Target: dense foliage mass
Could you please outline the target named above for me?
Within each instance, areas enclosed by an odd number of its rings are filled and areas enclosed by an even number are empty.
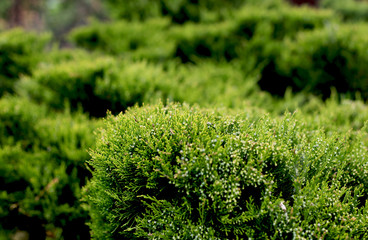
[[[21,29],[6,30],[0,26],[0,239],[90,239],[264,239],[367,239],[368,157],[367,153],[368,87],[368,45],[366,15],[367,2],[321,0],[318,8],[292,6],[281,0],[242,0],[220,1],[168,0],[132,1],[109,0],[105,2],[111,12],[111,21],[100,22],[96,20],[69,33],[69,49],[59,49],[49,34],[28,32]]]
[[[50,38],[49,34],[45,34],[38,36],[34,33],[28,33],[21,29],[15,29],[0,33],[0,97],[6,92],[13,92],[14,82],[22,75],[27,75],[31,74],[32,70],[40,59],[42,55],[40,53],[48,42]]]
[[[0,181],[1,185],[0,192],[1,203],[0,208],[0,230],[8,229],[12,230],[19,229],[27,231],[31,239],[45,239],[47,231],[61,236],[65,239],[83,238],[89,235],[85,222],[88,217],[87,212],[82,209],[78,199],[81,195],[81,189],[90,173],[85,169],[84,162],[88,157],[85,149],[95,144],[93,131],[98,126],[98,122],[90,120],[81,114],[59,113],[50,113],[45,105],[40,106],[19,98],[7,97],[0,100]]]
[[[329,136],[322,130],[311,130],[295,116],[288,115],[278,120],[272,120],[266,116],[256,120],[241,115],[235,116],[174,105],[166,107],[159,105],[130,111],[115,117],[109,116],[106,122],[106,130],[102,131],[95,150],[91,152],[92,158],[89,162],[94,169],[92,180],[86,189],[91,208],[92,224],[92,234],[97,239],[179,239],[247,239],[322,238],[335,239],[349,237],[360,239],[367,237],[366,228],[368,223],[366,199],[367,165],[366,146],[362,139],[367,134],[364,128],[357,136],[333,134]]]

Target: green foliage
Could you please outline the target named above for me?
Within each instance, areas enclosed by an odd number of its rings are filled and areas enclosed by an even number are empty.
[[[322,27],[328,22],[334,21],[334,14],[330,11],[318,11],[308,8],[301,8],[281,7],[273,9],[266,9],[253,6],[250,5],[234,12],[232,17],[225,18],[225,21],[219,23],[199,24],[194,24],[183,27],[178,27],[175,39],[177,39],[176,56],[180,57],[184,62],[191,61],[195,61],[198,57],[202,57],[231,60],[238,57],[247,56],[247,59],[254,57],[259,61],[264,60],[264,52],[274,44],[278,44],[285,36],[292,37],[300,31],[309,30]]]
[[[134,22],[120,21],[113,23],[102,23],[94,22],[89,26],[79,28],[71,32],[70,38],[76,45],[87,49],[122,55],[140,59],[161,60],[178,57],[184,62],[193,62],[201,58],[210,58],[218,60],[230,60],[243,55],[261,54],[252,49],[259,48],[264,49],[270,41],[281,40],[286,36],[294,36],[298,31],[322,27],[326,22],[334,21],[333,12],[325,10],[317,11],[307,8],[300,8],[282,7],[265,9],[251,5],[244,7],[226,16],[223,21],[209,21],[201,24],[189,23],[182,26],[170,26],[168,19],[151,19],[144,22]],[[254,36],[256,40],[250,41]]]
[[[125,56],[131,56],[136,58],[155,59],[159,59],[166,58],[172,54],[172,44],[166,40],[168,37],[166,32],[169,30],[169,23],[168,19],[161,18],[163,19],[151,19],[143,23],[137,22],[119,21],[111,23],[106,23],[92,22],[89,26],[77,28],[71,32],[69,37],[74,44],[89,50],[95,50],[105,52],[111,54],[117,54]]]
[[[366,200],[367,162],[365,151],[367,142],[362,140],[368,134],[364,127],[359,135],[336,135],[328,136],[321,130],[311,130],[296,116],[287,115],[280,119],[260,118],[247,118],[245,113],[235,116],[218,112],[171,104],[166,107],[159,105],[132,109],[115,117],[109,116],[105,122],[105,129],[101,130],[96,148],[90,152],[92,158],[89,162],[93,168],[93,177],[83,193],[90,207],[92,236],[96,239],[161,239],[231,239],[250,238],[257,239],[314,238],[343,239],[347,236],[355,238],[367,238],[365,229],[368,225]]]
[[[43,67],[48,65],[57,64],[65,62],[74,60],[75,61],[82,61],[88,59],[94,58],[98,58],[100,56],[96,54],[92,54],[83,49],[63,48],[64,49],[55,48],[51,48],[38,64],[38,66],[42,68]]]
[[[99,99],[94,93],[95,86],[98,79],[103,78],[108,70],[109,66],[113,63],[112,59],[103,57],[93,60],[87,59],[79,60],[63,61],[58,64],[53,64],[45,65],[35,71],[32,77],[23,78],[18,87],[18,93],[38,102],[42,102],[45,103],[54,109],[61,110],[68,106],[73,110],[77,110],[79,106],[93,115],[104,115],[106,110],[102,109],[104,104],[103,99]]]
[[[248,108],[249,109],[262,99],[268,98],[264,93],[260,93],[256,82],[258,78],[252,74],[244,74],[244,66],[237,62],[233,61],[231,64],[208,62],[200,62],[195,65],[189,64],[176,66],[167,70],[167,74],[170,81],[170,91],[169,98],[176,102],[193,104],[197,104],[208,107],[212,106],[227,107],[238,107],[242,106],[243,102],[248,100],[252,102]]]
[[[255,94],[259,96],[256,79],[253,75],[245,76],[241,65],[235,62],[230,66],[223,64],[206,62],[196,65],[181,65],[175,64],[157,65],[143,61],[136,62],[128,61],[119,62],[107,57],[98,57],[94,60],[86,59],[76,59],[61,61],[55,64],[42,65],[39,69],[35,71],[31,78],[23,78],[17,86],[17,92],[21,95],[38,102],[43,103],[56,110],[61,110],[69,106],[74,112],[80,108],[92,116],[105,116],[107,110],[117,114],[131,106],[155,102],[160,99],[164,102],[168,99],[179,102],[197,103],[205,106],[212,105],[235,107],[248,97]]]
[[[89,120],[86,116],[79,114],[71,114],[67,112],[58,114],[50,113],[44,106],[40,106],[23,99],[12,97],[0,99],[0,127],[1,131],[0,152],[0,224],[4,233],[10,238],[16,229],[28,232],[31,239],[45,239],[47,232],[65,239],[84,239],[89,236],[89,231],[85,223],[88,218],[87,212],[83,210],[79,201],[81,188],[89,175],[83,162],[89,157],[85,150],[94,145],[94,138],[93,131],[99,126],[99,122]]]
[[[203,24],[187,24],[184,26],[176,27],[173,31],[173,37],[176,41],[175,53],[174,56],[180,58],[182,62],[195,62],[200,58],[211,58],[217,60],[230,60],[238,56],[238,49],[241,48],[242,39],[233,35],[235,26],[233,21],[228,21],[224,22]]]
[[[321,0],[320,2],[320,6],[326,8],[332,9],[338,13],[340,15],[341,15],[344,21],[367,21],[368,19],[368,4],[366,1],[348,0]]]
[[[75,29],[70,35],[71,42],[82,48],[43,51],[49,37],[45,34],[38,35],[18,30],[0,32],[0,239],[13,239],[23,230],[33,239],[89,239],[90,233],[96,239],[364,239],[368,225],[368,165],[367,160],[368,132],[365,122],[368,118],[367,93],[367,26],[363,24],[348,25],[340,23],[338,14],[329,10],[291,7],[278,0],[194,1],[190,0],[106,1],[115,11],[115,17],[125,19],[114,22],[93,22],[88,26]],[[98,130],[98,143],[93,133],[102,123],[97,117],[105,116],[107,111],[112,111],[105,120],[105,128]],[[50,6],[59,14],[62,6]]]
[[[47,114],[47,110],[44,106],[40,106],[29,104],[29,100],[14,98],[2,98],[0,101],[0,146],[7,144],[12,145],[17,142],[21,144],[24,149],[31,147],[34,143],[34,138],[36,137],[36,133],[34,127],[40,118],[44,118]]]
[[[333,86],[339,93],[349,93],[353,95],[357,91],[361,92],[363,98],[367,98],[367,71],[366,67],[368,60],[365,50],[368,43],[368,39],[366,35],[368,28],[364,25],[332,25],[325,28],[316,30],[309,32],[303,32],[298,35],[295,40],[286,40],[282,46],[281,56],[276,59],[274,74],[267,73],[263,72],[263,75],[273,79],[263,79],[269,81],[265,84],[270,88],[276,85],[285,86],[285,82],[296,91],[305,91],[320,95],[326,98],[330,95],[330,90]],[[274,84],[269,82],[274,80]]]
[[[35,72],[33,78],[23,78],[18,87],[19,94],[26,96],[31,99],[45,103],[52,108],[58,110],[62,110],[69,106],[74,112],[80,108],[92,116],[105,116],[107,110],[117,113],[124,111],[127,107],[156,99],[167,99],[169,88],[164,86],[167,84],[168,78],[164,73],[162,68],[156,67],[145,62],[134,63],[126,61],[119,63],[110,58],[101,57],[93,60],[75,60],[67,61],[52,65],[47,65]]]
[[[309,30],[322,27],[328,22],[335,21],[335,17],[332,11],[326,10],[317,10],[306,7],[290,7],[286,6],[272,9],[268,9],[256,7],[250,7],[246,6],[235,13],[235,19],[237,22],[238,35],[239,34],[247,39],[251,39],[259,30],[261,34],[266,31],[258,28],[269,28],[270,30],[267,37],[271,39],[280,40],[287,36],[293,37],[297,33],[300,31]]]
[[[209,11],[221,16],[225,14],[226,10],[237,8],[246,2],[245,0],[232,0],[228,1],[208,0],[204,0],[200,1],[196,0],[177,0],[173,1],[169,0],[149,0],[151,1],[143,0],[108,0],[106,2],[109,10],[115,18],[126,19],[130,20],[135,19],[143,20],[154,17],[167,16],[171,18],[174,23],[184,23],[188,21],[198,22],[204,19],[206,15]]]
[[[0,32],[0,96],[7,92],[11,93],[13,92],[14,82],[22,75],[29,75],[40,59],[41,53],[50,39],[50,34],[38,34],[31,32],[26,32],[21,29],[14,29]]]
[[[12,3],[12,1],[10,0],[3,0],[5,1],[1,1],[0,6],[0,20],[2,17],[3,19],[5,15],[6,17],[6,14],[10,7]]]

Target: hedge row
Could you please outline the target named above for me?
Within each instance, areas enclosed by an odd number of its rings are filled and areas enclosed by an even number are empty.
[[[177,105],[159,105],[133,109],[116,117],[109,116],[105,122],[105,129],[101,130],[96,148],[90,152],[92,158],[89,162],[93,168],[93,177],[83,192],[90,208],[92,236],[96,239],[244,239],[307,239],[322,238],[327,239],[366,238],[368,222],[367,213],[367,173],[366,142],[367,131],[364,127],[358,135],[336,135],[328,136],[321,130],[310,131],[297,116],[288,115],[278,120],[265,116],[255,121],[240,114],[236,116]]]
[[[87,212],[82,209],[80,201],[82,187],[90,175],[85,166],[85,162],[88,158],[87,149],[95,144],[93,132],[99,125],[99,121],[92,121],[79,113],[71,114],[67,112],[58,114],[52,113],[44,106],[40,106],[18,97],[3,97],[0,101],[0,210],[0,238],[8,239],[18,231],[26,231],[31,239],[44,239],[48,237],[71,239],[85,239],[89,237],[89,230],[85,223],[89,217]]]

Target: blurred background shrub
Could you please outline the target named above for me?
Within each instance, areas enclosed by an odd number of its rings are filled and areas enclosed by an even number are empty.
[[[51,36],[45,33],[40,35],[33,32],[27,32],[19,28],[6,31],[0,31],[0,96],[7,92],[12,94],[14,91],[14,85],[20,76],[25,75],[31,75],[33,68],[36,67],[38,62],[41,61],[44,56],[43,51],[50,40]]]
[[[345,0],[321,0],[320,2],[320,6],[324,8],[332,9],[338,13],[344,20],[345,21],[367,21],[368,19],[368,5],[367,1]]]
[[[26,231],[31,239],[61,238],[66,239],[84,239],[89,237],[89,230],[85,224],[88,217],[87,212],[83,210],[79,201],[81,188],[85,183],[90,174],[87,170],[84,162],[88,159],[87,149],[95,144],[93,132],[99,125],[99,121],[89,119],[80,113],[71,114],[67,112],[59,113],[50,112],[45,105],[39,105],[18,97],[3,97],[0,101],[0,130],[1,134],[0,147],[0,233],[5,234],[5,239],[15,234],[18,230]]]

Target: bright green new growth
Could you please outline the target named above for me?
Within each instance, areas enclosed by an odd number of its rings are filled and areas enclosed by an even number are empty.
[[[366,230],[368,223],[366,202],[367,196],[364,185],[367,181],[368,164],[365,154],[366,142],[362,140],[366,135],[365,127],[358,135],[339,136],[335,135],[327,137],[323,131],[311,129],[298,120],[300,115],[286,115],[281,119],[273,120],[266,116],[259,118],[247,118],[245,113],[237,116],[230,114],[178,105],[158,105],[141,108],[134,108],[116,117],[108,116],[102,129],[95,149],[90,151],[92,158],[89,162],[93,169],[93,177],[85,189],[84,194],[90,208],[92,236],[96,239],[255,239],[315,238],[344,239],[348,237],[360,239],[367,237]]]

